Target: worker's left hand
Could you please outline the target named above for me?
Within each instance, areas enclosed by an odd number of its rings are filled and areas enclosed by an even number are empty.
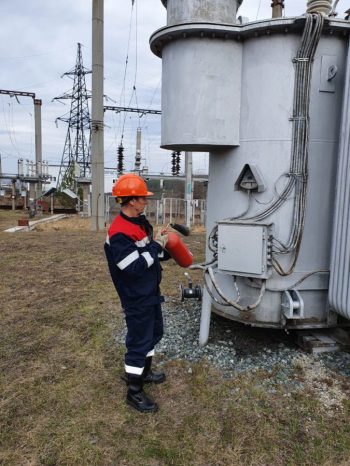
[[[155,241],[164,249],[166,244],[168,240],[168,236],[165,229],[163,228],[159,228],[154,238],[154,242]]]

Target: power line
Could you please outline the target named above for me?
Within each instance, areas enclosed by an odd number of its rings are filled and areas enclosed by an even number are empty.
[[[258,17],[261,5],[261,0],[259,0],[258,8],[257,11],[256,19],[257,21]]]
[[[161,83],[161,79],[160,79],[152,95],[150,103],[148,107],[150,108],[151,107],[155,96],[158,90]],[[147,119],[147,115],[149,114],[146,114],[146,116],[141,127],[143,129],[144,125],[145,126]]]
[[[67,47],[63,49],[52,50],[47,52],[39,53],[41,54],[36,54],[20,56],[4,56],[0,57],[1,60],[14,59],[22,59],[38,57],[48,55],[50,55],[57,52],[61,52],[65,50],[71,49],[71,47]]]
[[[132,26],[132,22],[134,6],[134,1],[132,0],[131,7],[129,26],[126,57],[125,62],[123,81],[123,83],[119,101],[119,105],[125,104],[125,95],[126,79],[129,60],[129,53],[131,36]],[[125,123],[125,119],[124,117],[122,127],[121,142],[122,144],[123,139]],[[118,132],[120,132],[122,119],[120,117],[119,119],[118,128]],[[117,142],[117,135],[115,131],[115,139]]]

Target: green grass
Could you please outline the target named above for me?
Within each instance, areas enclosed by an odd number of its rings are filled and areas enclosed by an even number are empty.
[[[17,226],[18,222],[19,219],[24,218],[28,218],[28,214],[27,212],[22,210],[18,210],[14,211],[6,209],[0,209],[0,231],[16,226]]]
[[[272,375],[259,371],[227,379],[205,361],[195,364],[180,360],[166,362],[164,366],[167,376],[166,384],[146,388],[161,406],[157,414],[145,415],[134,411],[124,403],[126,385],[120,378],[123,372],[123,348],[115,344],[114,334],[122,324],[123,316],[108,274],[102,248],[105,235],[82,231],[44,231],[15,235],[0,234],[1,272],[0,294],[1,302],[0,355],[0,464],[8,465],[195,466],[330,466],[350,464],[350,403],[348,398],[337,407],[325,408],[313,388],[297,389],[276,388],[273,392],[264,388],[263,381],[268,377],[278,377],[278,367]],[[163,294],[178,298],[178,284],[183,282],[183,270],[168,262],[164,268]],[[200,261],[203,257],[203,232],[188,238]],[[349,381],[332,374],[330,380],[339,380],[345,392],[349,394]],[[302,366],[296,365],[295,380],[305,379]]]

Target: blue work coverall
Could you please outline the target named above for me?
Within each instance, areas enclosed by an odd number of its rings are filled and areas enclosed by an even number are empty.
[[[127,326],[125,364],[125,372],[129,374],[142,375],[146,357],[153,356],[155,346],[161,339],[163,335],[163,322],[161,304],[164,300],[160,293],[161,271],[160,261],[169,259],[170,255],[153,239],[153,228],[143,214],[138,217],[128,217],[122,211],[115,219],[109,228],[105,245],[105,251],[112,280],[119,296],[124,311]]]

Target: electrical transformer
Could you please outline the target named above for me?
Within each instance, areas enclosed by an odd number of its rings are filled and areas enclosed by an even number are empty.
[[[204,270],[205,288],[203,296],[200,343],[205,344],[208,338],[211,310],[230,319],[256,326],[282,328],[320,328],[347,324],[350,312],[350,222],[348,208],[350,201],[350,123],[349,112],[350,94],[349,21],[332,16],[331,2],[309,0],[306,13],[298,17],[272,19],[249,22],[235,19],[241,1],[227,0],[162,0],[167,10],[167,26],[155,32],[150,41],[152,51],[162,59],[162,127],[161,146],[170,150],[209,151],[209,177],[207,201],[207,241],[206,262],[198,266]]]

